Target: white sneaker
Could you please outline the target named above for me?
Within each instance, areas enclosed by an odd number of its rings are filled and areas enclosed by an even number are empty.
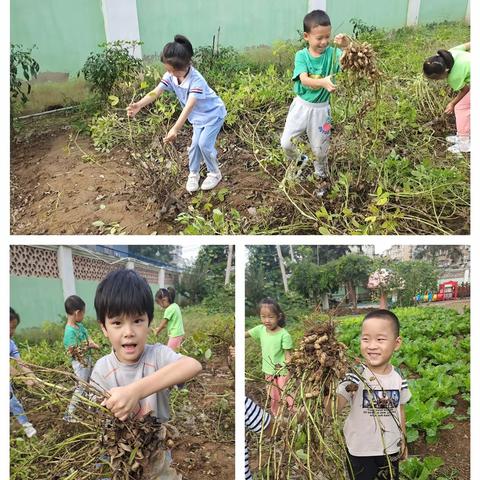
[[[444,139],[449,143],[454,144],[458,143],[459,137],[456,135],[451,135],[449,136],[448,136]]]
[[[24,423],[23,426],[25,433],[28,438],[30,438],[37,434],[37,432],[36,430],[31,423]]]
[[[215,173],[209,172],[206,177],[201,186],[202,191],[203,190],[210,190],[216,187],[222,178],[222,176],[220,172]]]
[[[188,177],[186,188],[187,192],[192,193],[198,190],[199,188],[199,181],[200,177],[199,173],[195,173],[191,172]]]
[[[325,178],[328,176],[327,175],[324,164],[322,162],[315,160],[314,163],[314,175],[319,178]]]
[[[461,140],[457,143],[456,143],[448,148],[447,151],[451,153],[457,154],[466,153],[470,152],[470,141],[464,141]]]

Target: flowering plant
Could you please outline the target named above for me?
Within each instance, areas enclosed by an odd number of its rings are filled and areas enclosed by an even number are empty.
[[[367,287],[371,289],[377,290],[378,289],[386,291],[387,290],[400,290],[405,288],[405,281],[395,272],[383,268],[378,270],[377,270],[370,274]]]

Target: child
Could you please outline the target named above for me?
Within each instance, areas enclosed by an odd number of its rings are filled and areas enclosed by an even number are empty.
[[[194,377],[202,368],[200,363],[192,358],[178,354],[166,346],[160,344],[150,345],[146,344],[150,324],[153,318],[154,306],[153,296],[148,283],[133,270],[124,269],[112,272],[98,285],[95,297],[95,308],[102,331],[112,345],[112,353],[97,361],[93,370],[90,382],[108,391],[109,397],[102,402],[120,420],[126,420],[131,412],[139,416],[151,413],[162,422],[169,421],[169,397],[168,388]]]
[[[169,347],[174,351],[178,351],[184,339],[184,329],[182,316],[180,308],[178,304],[174,302],[176,290],[172,287],[167,288],[162,288],[158,290],[155,296],[155,302],[165,310],[163,315],[164,317],[159,326],[155,330],[155,334],[158,335],[166,326],[169,339],[167,345]]]
[[[79,296],[73,295],[66,299],[64,305],[67,316],[67,322],[65,327],[63,343],[67,353],[71,355],[72,367],[77,378],[86,383],[89,381],[92,370],[92,359],[89,352],[91,348],[101,349],[90,337],[87,330],[82,324],[85,312],[85,303]],[[84,387],[80,381],[76,387],[66,413],[63,418],[66,422],[75,422],[74,412],[80,397],[84,392]],[[85,348],[85,356],[81,359],[75,351],[76,348]]]
[[[445,110],[447,114],[455,114],[457,134],[453,136],[447,136],[446,139],[449,143],[454,143],[447,150],[453,153],[470,152],[470,42],[457,46],[448,51],[446,50],[438,50],[437,55],[430,57],[424,62],[423,69],[424,73],[427,78],[435,80],[446,79],[449,85],[457,94],[455,98],[449,102]]]
[[[303,24],[304,38],[308,47],[296,52],[293,76],[295,97],[290,107],[281,139],[281,145],[290,161],[297,161],[301,169],[308,159],[304,154],[300,158],[292,139],[297,137],[306,131],[311,148],[315,157],[314,164],[314,174],[320,178],[326,178],[328,169],[327,156],[330,139],[331,123],[331,116],[329,102],[330,93],[336,91],[332,76],[340,70],[340,62],[341,50],[336,51],[328,45],[331,35],[331,23],[327,14],[321,10],[314,10],[305,16]],[[335,37],[334,43],[342,47],[348,46],[349,40],[345,35],[340,34]]]
[[[139,101],[131,104],[127,109],[128,116],[134,117],[141,108],[153,102],[165,91],[173,92],[177,97],[183,109],[177,121],[164,138],[164,142],[170,142],[174,141],[187,119],[193,126],[193,133],[192,142],[188,150],[189,158],[189,174],[186,186],[187,191],[193,193],[199,189],[200,167],[202,158],[206,165],[208,173],[201,186],[201,190],[209,190],[214,188],[222,179],[217,160],[217,152],[215,148],[215,141],[224,121],[226,110],[223,102],[208,85],[203,77],[192,65],[193,48],[189,40],[181,35],[175,35],[174,41],[166,44],[163,50],[161,59],[167,71],[158,86]]]
[[[401,344],[399,320],[393,312],[380,309],[371,312],[363,319],[360,343],[361,353],[365,361],[357,373],[353,372],[348,374],[338,387],[337,408],[338,414],[349,402],[351,409],[344,425],[344,431],[348,452],[347,469],[352,480],[372,480],[376,478],[399,479],[399,460],[407,457],[406,432],[406,424],[404,404],[408,402],[411,396],[407,383],[396,368],[390,363],[393,353],[399,349]],[[352,383],[355,391],[352,391]]]
[[[267,392],[271,398],[271,410],[273,415],[277,416],[280,405],[281,393],[288,380],[288,372],[285,367],[286,362],[290,361],[290,351],[293,347],[292,339],[289,333],[285,329],[285,316],[278,303],[273,298],[264,298],[259,305],[259,311],[262,324],[255,327],[247,331],[245,335],[260,341],[262,353],[262,370],[265,374],[268,383]],[[287,396],[287,403],[290,409],[293,407],[293,399]]]
[[[35,382],[32,371],[21,363],[20,355],[17,347],[13,339],[16,328],[20,322],[20,318],[13,308],[10,307],[10,358],[16,361],[24,373],[33,377],[24,381],[29,386],[33,386]],[[30,438],[36,435],[37,431],[29,421],[21,404],[14,394],[11,383],[10,385],[10,413],[14,415],[23,428],[26,435]],[[17,374],[15,367],[12,366],[11,370],[15,374]]]

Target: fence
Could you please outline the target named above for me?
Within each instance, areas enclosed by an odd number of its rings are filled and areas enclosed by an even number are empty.
[[[169,2],[157,0],[53,0],[11,0],[11,42],[28,47],[37,46],[33,54],[40,65],[41,72],[63,72],[74,74],[79,71],[91,51],[98,51],[98,43],[117,40],[138,40],[144,42],[138,53],[144,56],[157,56],[166,42],[171,41],[176,33],[187,34],[194,46],[211,45],[213,36],[219,36],[220,44],[243,48],[262,45],[271,45],[276,41],[298,38],[304,15],[309,11],[316,8],[324,9],[331,16],[333,33],[352,31],[351,18],[357,18],[367,24],[389,29],[412,25],[446,21],[469,20],[469,0],[371,0],[367,2],[359,0],[278,0],[274,2],[267,0],[246,0],[242,2],[230,0],[186,0],[179,2]]]

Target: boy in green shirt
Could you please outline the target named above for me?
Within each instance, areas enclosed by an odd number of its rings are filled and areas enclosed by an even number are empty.
[[[314,162],[314,172],[317,177],[326,178],[328,169],[327,155],[331,132],[331,114],[329,102],[330,94],[335,91],[335,86],[331,77],[340,70],[340,62],[341,50],[333,48],[329,45],[331,34],[331,24],[328,16],[323,10],[314,10],[304,17],[304,38],[309,46],[296,53],[294,70],[292,78],[296,95],[290,107],[281,139],[281,145],[290,161],[295,161],[299,166],[299,173],[308,159],[305,155],[300,155],[292,140],[306,131],[311,148],[315,157]],[[347,46],[349,41],[345,34],[340,34],[335,37],[334,43],[341,47]]]
[[[85,308],[85,303],[79,296],[71,295],[65,301],[65,309],[67,316],[67,323],[65,327],[64,338],[64,346],[69,354],[72,358],[72,367],[75,374],[81,381],[88,383],[90,378],[93,366],[90,351],[91,348],[99,349],[100,347],[89,337],[87,329],[80,323],[84,320]],[[74,412],[79,400],[77,399],[84,394],[84,389],[80,381],[76,387],[66,413],[63,418],[66,422],[75,422]],[[85,355],[82,354],[85,349]]]

